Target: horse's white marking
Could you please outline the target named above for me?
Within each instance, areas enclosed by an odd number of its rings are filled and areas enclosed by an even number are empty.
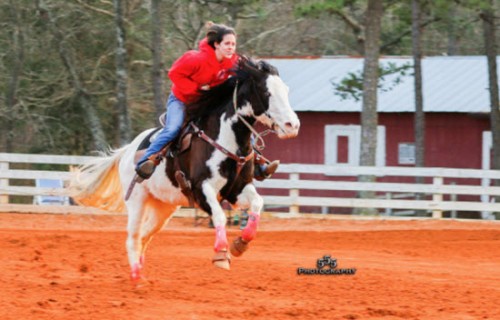
[[[224,212],[217,199],[218,192],[214,189],[209,180],[203,182],[202,187],[203,194],[205,195],[207,203],[211,207],[212,211],[212,220],[215,227],[222,226],[226,226],[227,219]]]
[[[277,134],[281,138],[288,138],[295,137],[298,133],[300,122],[297,115],[293,110],[290,104],[288,96],[289,90],[288,86],[284,83],[280,77],[276,75],[269,75],[266,80],[267,89],[271,95],[269,99],[269,108],[267,111],[256,119],[271,128],[275,124],[278,128]]]
[[[247,102],[239,109],[238,110],[238,114],[242,115],[243,116],[254,116],[253,109],[252,110],[252,105],[248,102]]]
[[[264,204],[263,199],[257,192],[255,186],[252,184],[247,184],[244,188],[241,193],[237,198],[237,206],[244,208],[249,208],[252,213],[260,214],[260,213]]]
[[[212,211],[212,218],[215,226],[224,226],[226,222],[226,217],[218,201],[217,196],[228,180],[221,176],[219,172],[220,164],[228,157],[218,150],[216,148],[207,162],[207,165],[212,175],[211,178],[203,182],[202,187],[203,192]],[[224,114],[220,120],[220,132],[216,140],[216,142],[223,146],[229,151],[235,153],[238,148],[236,141],[236,137],[232,128],[232,126],[237,120],[236,116],[226,119]]]

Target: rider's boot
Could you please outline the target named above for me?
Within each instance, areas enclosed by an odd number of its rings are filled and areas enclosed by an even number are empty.
[[[275,173],[280,163],[280,161],[279,160],[275,160],[271,162],[260,154],[256,152],[254,158],[255,169],[254,172],[254,178],[259,181],[261,181],[268,178],[274,173]]]
[[[149,179],[154,172],[156,168],[160,163],[162,159],[163,153],[162,155],[162,151],[158,152],[159,153],[154,154],[147,158],[138,162],[136,166],[135,170],[138,176],[144,180]]]

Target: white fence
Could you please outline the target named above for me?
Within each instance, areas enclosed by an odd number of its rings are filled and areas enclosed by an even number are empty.
[[[264,195],[265,206],[284,206],[291,215],[301,212],[300,207],[367,208],[385,209],[381,214],[392,214],[398,209],[409,210],[423,210],[431,212],[434,218],[441,218],[444,210],[450,212],[465,211],[480,212],[483,218],[493,218],[492,213],[500,212],[500,204],[492,201],[493,197],[500,196],[500,187],[491,186],[493,180],[500,179],[500,171],[491,170],[436,168],[376,167],[361,167],[331,166],[307,164],[282,164],[274,177],[255,184],[265,194],[265,189],[281,190],[281,196]],[[12,154],[0,153],[0,211],[9,211],[9,196],[20,196],[33,197],[39,195],[67,195],[66,189],[36,187],[34,181],[38,179],[55,179],[67,182],[70,178],[69,167],[85,163],[94,157],[23,154]],[[350,197],[328,196],[305,196],[306,190],[314,190],[327,193],[348,191],[354,194]],[[374,199],[362,199],[355,196],[357,191],[375,191],[378,196]],[[361,175],[377,176],[376,182],[360,182],[355,178]],[[64,169],[53,170],[35,169],[31,167],[43,168],[48,165],[63,165]],[[424,194],[429,195],[421,200],[414,197],[410,199],[402,199],[398,196]],[[59,208],[60,212],[84,210],[86,208],[72,208]],[[427,183],[418,184],[414,182],[414,177],[423,177]],[[386,182],[391,179],[405,179],[412,182]],[[340,181],[346,177],[350,177],[351,181]],[[15,182],[24,181],[25,186]],[[306,178],[312,175],[317,178]],[[453,179],[453,183],[445,182]],[[458,198],[468,198],[463,200]]]

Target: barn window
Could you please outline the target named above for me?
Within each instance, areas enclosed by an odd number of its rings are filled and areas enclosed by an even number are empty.
[[[413,165],[416,163],[415,156],[415,144],[413,143],[399,143],[398,146],[398,164],[405,165]]]
[[[357,125],[327,125],[325,128],[325,164],[330,165],[338,165],[359,166],[361,134],[361,126]],[[377,143],[376,166],[385,166],[385,126],[378,126],[377,139]]]

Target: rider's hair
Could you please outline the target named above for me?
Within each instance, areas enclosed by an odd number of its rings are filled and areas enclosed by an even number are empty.
[[[236,33],[234,29],[227,26],[223,24],[216,24],[210,21],[206,24],[207,29],[207,33],[206,34],[208,42],[208,43],[211,47],[215,49],[215,43],[219,43],[223,41],[224,36],[228,34],[232,34],[236,36]]]

